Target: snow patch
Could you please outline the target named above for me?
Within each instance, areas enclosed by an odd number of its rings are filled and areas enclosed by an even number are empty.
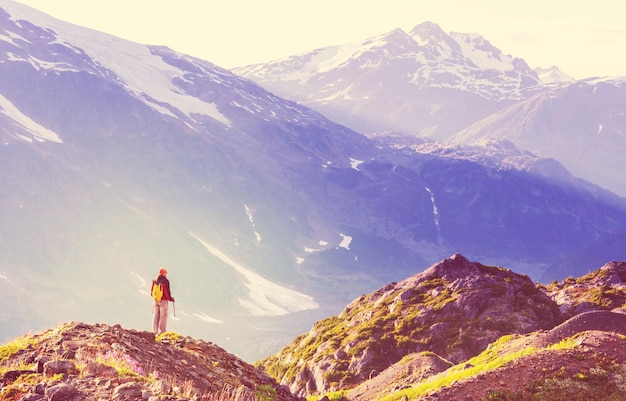
[[[350,162],[352,169],[357,170],[355,171],[360,171],[358,167],[360,167],[358,166],[364,162],[365,161],[354,159],[355,158],[350,158]]]
[[[438,236],[439,240],[440,243],[441,241],[440,222],[440,218],[437,205],[435,201],[435,198],[433,192],[427,187],[425,187],[425,189],[428,193],[430,197],[433,209],[433,216]]]
[[[249,291],[247,299],[239,299],[239,304],[251,314],[255,316],[278,316],[305,310],[317,309],[319,306],[311,296],[280,286],[245,268],[233,260],[218,249],[205,242],[196,236],[190,233],[190,235],[206,248],[210,253],[228,265],[234,268],[239,274],[243,276],[245,285]]]
[[[328,72],[340,66],[353,58],[355,53],[359,51],[362,45],[358,43],[353,43],[342,46],[337,46],[325,49],[319,52],[317,57],[313,57],[309,63],[308,67],[310,66],[316,68],[318,73]],[[314,68],[306,68],[302,71],[310,71]]]
[[[480,35],[474,34],[463,34],[451,32],[449,36],[451,37],[460,45],[463,56],[470,60],[479,68],[485,70],[489,70],[510,71],[514,69],[511,56],[501,54],[494,48],[490,47],[486,49],[484,48],[487,43]]]
[[[213,323],[220,324],[224,323],[223,321],[212,317],[207,314],[203,312],[198,312],[188,315],[198,320],[209,323]]]
[[[231,125],[230,120],[220,112],[214,103],[205,102],[195,97],[182,93],[174,84],[174,78],[183,78],[185,72],[167,63],[160,57],[153,54],[148,46],[125,40],[111,35],[66,23],[19,3],[10,2],[2,6],[8,8],[12,20],[19,24],[18,20],[23,18],[41,27],[51,29],[57,36],[56,43],[72,48],[72,44],[80,48],[99,65],[114,72],[122,84],[139,99],[159,112],[163,112],[163,108],[155,108],[154,100],[170,104],[191,118],[194,113],[211,117],[227,126]],[[51,63],[46,67],[52,67]]]
[[[0,114],[3,114],[10,118],[20,127],[33,136],[33,138],[27,137],[16,133],[17,136],[24,140],[31,142],[35,141],[40,142],[51,141],[49,142],[63,143],[60,137],[54,132],[40,125],[24,114],[18,109],[7,99],[0,94]]]
[[[352,237],[350,236],[345,235],[341,233],[339,234],[342,238],[342,240],[338,246],[339,247],[344,248],[348,250],[350,250],[350,248],[349,247],[352,241]]]
[[[251,224],[254,233],[256,237],[257,243],[260,243],[262,238],[260,234],[256,231],[256,229],[252,213],[248,206],[244,204],[245,211],[249,221]]]

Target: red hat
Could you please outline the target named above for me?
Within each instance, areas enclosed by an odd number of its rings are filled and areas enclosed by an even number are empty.
[[[163,268],[162,267],[159,271],[159,274],[162,275],[166,275],[168,273],[167,269]]]

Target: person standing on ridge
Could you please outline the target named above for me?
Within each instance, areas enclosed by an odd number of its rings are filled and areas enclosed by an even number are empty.
[[[168,312],[168,301],[175,302],[175,299],[171,296],[170,283],[167,277],[168,271],[164,268],[160,268],[158,277],[152,281],[151,293],[154,301],[153,312],[153,332],[158,335],[166,331]]]

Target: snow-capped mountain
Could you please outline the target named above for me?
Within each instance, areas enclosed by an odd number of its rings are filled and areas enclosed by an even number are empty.
[[[576,80],[576,79],[563,72],[556,66],[553,66],[548,68],[544,68],[538,67],[534,69],[538,76],[540,80],[543,84],[551,84],[567,82],[572,82]]]
[[[0,336],[14,336],[66,320],[103,321],[149,330],[151,305],[147,290],[160,265],[168,267],[177,311],[171,329],[214,341],[250,360],[270,354],[319,318],[338,311],[355,296],[406,277],[454,253],[543,275],[550,265],[617,232],[626,232],[626,207],[621,199],[576,183],[559,181],[518,168],[500,169],[477,160],[451,158],[432,152],[396,147],[370,139],[209,62],[159,46],[145,46],[59,21],[11,0],[0,0],[0,223],[0,287],[4,301],[0,316]]]
[[[320,49],[276,61],[234,69],[236,73],[254,80],[275,93],[314,108],[334,120],[365,134],[389,130],[436,139],[444,139],[455,132],[517,100],[525,98],[540,81],[536,73],[522,60],[504,54],[478,34],[446,33],[436,24],[426,21],[407,33],[399,29],[359,42]]]

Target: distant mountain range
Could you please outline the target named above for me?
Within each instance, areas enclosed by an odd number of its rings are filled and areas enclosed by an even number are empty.
[[[541,157],[555,158],[576,176],[598,184],[622,196],[626,196],[626,175],[622,174],[622,161],[626,146],[626,117],[623,111],[626,100],[626,70],[623,78],[592,78],[576,81],[555,67],[531,69],[523,60],[504,54],[484,38],[477,34],[446,33],[436,24],[428,22],[419,25],[407,33],[399,29],[358,42],[321,49],[279,60],[235,69],[236,73],[254,80],[276,94],[316,109],[332,119],[366,135],[381,131],[394,131],[406,135],[464,144],[487,138],[502,138],[510,140],[521,149],[530,151]]]
[[[339,310],[355,296],[409,276],[454,252],[549,280],[595,268],[608,260],[626,258],[624,246],[597,253],[607,241],[620,241],[626,231],[626,200],[573,176],[557,162],[528,154],[504,140],[482,142],[478,147],[441,147],[424,140],[390,135],[365,136],[293,100],[287,100],[253,82],[203,60],[160,46],[145,46],[59,21],[11,0],[0,0],[0,204],[0,290],[6,296],[0,316],[0,337],[10,337],[68,320],[120,323],[128,327],[150,328],[151,301],[146,291],[161,265],[169,268],[177,316],[170,323],[172,329],[217,342],[250,361],[272,353],[316,320]],[[502,104],[513,105],[534,88],[539,78],[525,63],[494,53],[499,62],[514,65],[512,78],[494,77],[458,58],[459,70],[482,78],[472,84],[479,93],[491,80],[501,86],[500,95],[484,102],[499,110]],[[595,257],[561,271],[552,267],[582,251]],[[468,94],[467,103],[476,108],[480,94]],[[457,60],[440,49],[442,60]],[[487,46],[475,37],[471,46]],[[481,153],[480,145],[496,153]]]

